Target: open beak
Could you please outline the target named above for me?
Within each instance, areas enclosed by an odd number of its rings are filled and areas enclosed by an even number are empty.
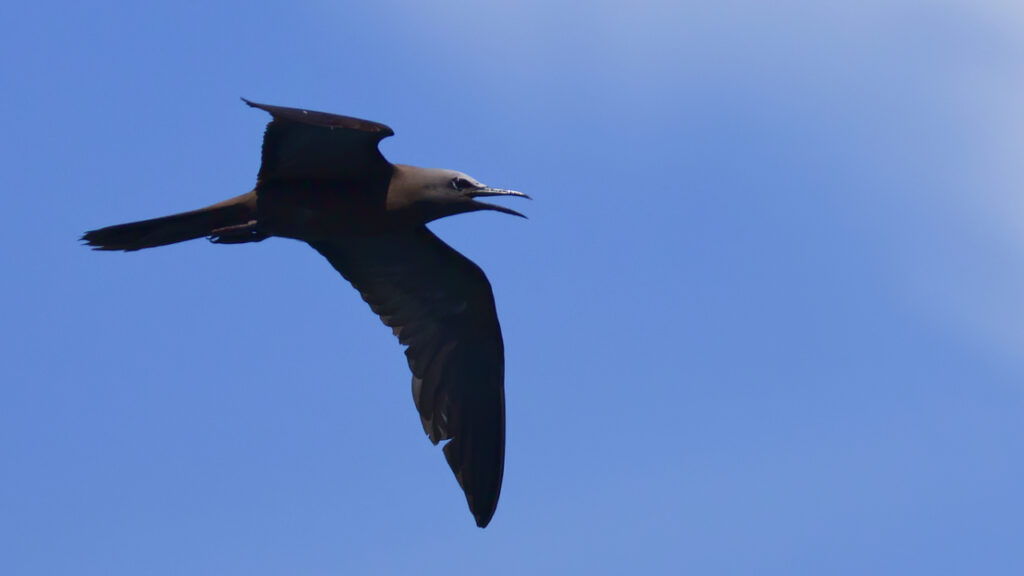
[[[507,196],[514,196],[529,199],[533,199],[525,193],[512,190],[484,187],[467,191],[467,196],[471,198],[484,197]],[[475,204],[485,207],[487,209],[525,218],[526,216],[514,210],[498,205],[487,203],[474,201]]]

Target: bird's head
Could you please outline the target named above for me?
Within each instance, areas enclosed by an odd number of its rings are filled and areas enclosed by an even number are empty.
[[[477,197],[514,196],[530,199],[528,195],[517,191],[490,187],[461,172],[443,169],[431,169],[400,165],[396,165],[389,190],[388,203],[398,209],[409,210],[425,222],[452,215],[481,210],[491,210],[526,218],[523,214],[504,206],[478,201]]]

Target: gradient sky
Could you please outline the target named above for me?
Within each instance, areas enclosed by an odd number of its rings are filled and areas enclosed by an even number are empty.
[[[7,575],[441,574],[1024,574],[1024,12],[1019,2],[967,0],[630,2],[382,2],[8,2],[1,9],[3,223],[0,227],[0,573]],[[387,123],[398,133],[381,147],[391,161],[462,170],[487,183],[527,191],[535,201],[514,203],[530,220],[478,213],[435,223],[432,230],[483,267],[493,284],[506,341],[508,442],[503,497],[490,528],[478,530],[439,450],[422,435],[400,346],[347,283],[310,247],[281,238],[244,246],[211,246],[205,240],[132,254],[92,253],[76,240],[87,229],[199,207],[247,191],[254,183],[266,114],[243,106],[239,98],[342,113]]]

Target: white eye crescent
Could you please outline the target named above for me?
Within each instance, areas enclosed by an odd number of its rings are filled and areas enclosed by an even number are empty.
[[[450,183],[453,189],[459,190],[470,189],[477,187],[472,183],[466,179],[461,177],[456,177]]]

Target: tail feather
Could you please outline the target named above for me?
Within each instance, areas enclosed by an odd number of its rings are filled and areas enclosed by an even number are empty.
[[[81,239],[96,250],[113,250],[132,251],[171,244],[211,235],[217,229],[244,224],[256,218],[256,197],[254,191],[208,207],[193,211],[157,218],[111,226],[86,232]]]

